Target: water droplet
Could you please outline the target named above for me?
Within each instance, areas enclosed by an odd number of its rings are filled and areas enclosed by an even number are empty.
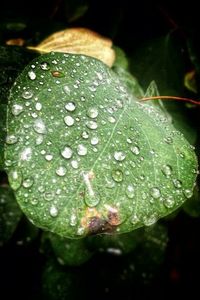
[[[68,146],[65,146],[63,150],[62,149],[61,154],[64,158],[69,159],[71,158],[73,153],[72,149]]]
[[[118,170],[113,170],[112,173],[112,178],[117,182],[121,182],[123,179],[123,174],[121,170],[117,169]]]
[[[31,159],[32,155],[32,150],[29,146],[28,148],[26,148],[22,151],[20,155],[20,159],[24,161],[29,161]]]
[[[41,134],[45,134],[46,132],[46,127],[42,119],[40,118],[39,118],[35,120],[33,126],[33,127],[35,131],[36,132]]]
[[[64,176],[65,175],[67,171],[65,167],[63,166],[62,166],[58,167],[58,169],[56,170],[56,174],[59,176]]]
[[[36,79],[36,75],[34,71],[32,70],[28,72],[28,76],[31,80],[35,80]]]
[[[54,193],[50,192],[45,192],[44,195],[45,200],[50,201],[54,198]]]
[[[92,145],[96,145],[100,142],[99,141],[98,137],[92,137],[91,139],[91,143]]]
[[[36,138],[36,145],[41,145],[43,141],[43,136],[42,135],[38,135]]]
[[[45,71],[50,69],[49,63],[45,62],[43,62],[40,64],[40,68],[43,70],[45,70]]]
[[[78,169],[78,161],[74,160],[71,161],[71,165],[74,169]]]
[[[98,109],[95,107],[90,107],[87,111],[87,113],[88,117],[92,118],[96,118],[98,115]]]
[[[49,154],[47,154],[46,156],[45,154],[45,158],[47,161],[51,161],[53,159],[53,155]]]
[[[168,136],[169,137],[164,138],[164,141],[168,144],[172,144],[173,142],[173,141],[172,137]]]
[[[6,138],[6,143],[9,144],[13,144],[17,143],[18,139],[15,135],[7,135]]]
[[[150,217],[145,216],[143,219],[143,222],[145,226],[150,226],[154,224],[155,222],[156,224],[157,219],[156,215],[152,214],[154,215],[148,216]]]
[[[98,126],[96,122],[94,121],[87,121],[86,124],[86,126],[90,129],[94,130],[97,129]]]
[[[70,91],[71,93],[70,89],[66,84],[63,88],[64,92],[68,95],[70,95]]]
[[[100,198],[98,194],[94,189],[94,184],[93,186],[92,180],[94,179],[94,175],[93,172],[82,172],[83,179],[83,183],[84,181],[86,187],[84,200],[87,206],[92,207],[96,206],[100,202]]]
[[[140,151],[139,147],[138,146],[134,146],[130,148],[132,149],[131,150],[133,154],[138,155],[139,155]]]
[[[126,194],[128,197],[129,198],[133,198],[135,195],[135,190],[133,186],[134,185],[128,185],[126,189]]]
[[[68,102],[65,106],[65,108],[66,110],[71,112],[75,110],[76,108],[76,106],[74,102]]]
[[[138,219],[137,215],[134,214],[131,218],[130,220],[133,225],[135,225],[135,224],[139,223],[139,217]]]
[[[108,117],[108,121],[111,123],[115,123],[116,121],[116,120],[113,116],[109,116],[111,117]]]
[[[116,151],[115,150],[114,155],[115,160],[119,161],[123,161],[124,160],[126,156],[124,152],[120,151]]]
[[[173,183],[176,188],[181,188],[182,186],[182,182],[181,181],[177,179],[173,179]]]
[[[36,110],[39,111],[42,109],[42,104],[38,102],[37,102],[35,106]]]
[[[20,170],[14,169],[15,170],[11,170],[8,175],[9,181],[11,188],[15,191],[20,188],[20,187],[22,183],[22,174]]]
[[[172,174],[172,167],[169,165],[164,165],[162,169],[163,174],[168,177]]]
[[[31,99],[33,96],[33,92],[30,90],[24,90],[22,94],[22,97],[25,99]]]
[[[89,135],[88,132],[84,131],[83,131],[81,136],[83,137],[81,138],[88,139]]]
[[[13,115],[16,116],[18,116],[23,110],[23,106],[18,104],[14,104],[12,107],[12,111],[11,109]]]
[[[58,209],[53,205],[52,207],[51,205],[49,212],[51,217],[57,217],[58,213]]]
[[[175,202],[174,198],[172,196],[168,196],[166,199],[165,198],[163,202],[164,204],[167,208],[172,208],[174,206]]]
[[[156,199],[160,198],[161,194],[160,189],[156,187],[154,187],[150,189],[150,195],[155,199]]]
[[[51,73],[53,77],[60,78],[64,77],[65,76],[63,72],[57,71],[52,71]]]
[[[32,178],[28,178],[24,179],[22,185],[24,186],[22,187],[29,188],[33,185],[34,182]]]
[[[185,197],[188,198],[188,199],[192,197],[193,193],[193,191],[189,189],[185,189],[184,192]]]
[[[70,225],[72,226],[76,226],[77,222],[77,217],[75,213],[72,213],[70,217]]]
[[[38,199],[35,199],[35,198],[31,200],[31,204],[33,205],[37,205],[38,203]]]
[[[64,119],[65,124],[68,126],[72,126],[73,125],[75,121],[74,120],[71,116],[65,116]]]
[[[83,156],[87,154],[87,149],[83,144],[79,144],[77,147],[77,153],[81,156]]]

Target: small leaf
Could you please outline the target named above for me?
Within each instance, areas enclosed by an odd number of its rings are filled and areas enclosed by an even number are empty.
[[[109,39],[101,36],[95,32],[85,28],[72,28],[54,33],[47,38],[36,47],[28,47],[31,49],[39,51],[43,53],[52,51],[57,52],[71,53],[88,55],[89,56],[96,58],[100,60],[109,66],[113,66],[112,65],[115,59],[115,53],[112,48],[112,41]]]
[[[10,185],[15,190],[16,198],[22,209],[35,225],[47,229],[64,237],[77,238],[83,237],[89,234],[106,233],[125,233],[142,226],[148,226],[156,222],[160,218],[169,214],[183,204],[186,199],[184,189],[193,190],[197,173],[197,163],[194,151],[181,133],[176,130],[160,109],[140,101],[133,97],[114,72],[98,60],[81,55],[54,53],[41,56],[29,64],[18,78],[10,93],[7,124],[8,128],[5,151],[5,158]]]
[[[18,205],[16,201],[13,193],[11,189],[7,187],[0,187],[0,246],[1,246],[9,240],[14,232],[20,219],[22,215],[22,212]]]

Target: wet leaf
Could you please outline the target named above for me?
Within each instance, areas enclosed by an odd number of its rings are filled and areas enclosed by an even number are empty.
[[[99,35],[97,33],[85,28],[72,28],[54,33],[45,39],[45,40],[35,47],[28,47],[31,49],[39,51],[43,53],[52,51],[57,52],[71,53],[78,54],[82,54],[90,56],[96,58],[100,60],[109,66],[113,66],[112,65],[115,59],[115,53],[112,48],[112,41],[109,39]]]
[[[161,111],[154,106],[137,100],[126,88],[115,73],[100,61],[86,56],[56,53],[41,56],[26,67],[11,90],[8,108],[7,135],[5,153],[10,185],[15,191],[17,200],[23,210],[28,217],[36,225],[66,237],[77,238],[83,237],[89,234],[106,233],[125,233],[142,226],[148,226],[156,222],[160,218],[169,214],[183,204],[186,199],[185,190],[193,191],[197,170],[196,157],[193,150],[181,133],[177,131]]]
[[[4,145],[6,133],[6,105],[4,104],[0,104],[0,169],[1,171],[4,167]]]
[[[22,215],[22,212],[18,205],[16,201],[12,190],[8,187],[0,187],[0,246],[1,246],[9,240],[14,232],[20,219]]]

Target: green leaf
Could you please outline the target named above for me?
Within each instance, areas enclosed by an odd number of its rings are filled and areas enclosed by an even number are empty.
[[[93,253],[89,250],[88,249],[84,239],[78,239],[78,240],[63,238],[54,234],[50,233],[47,233],[47,237],[45,238],[49,239],[54,252],[56,257],[58,261],[61,265],[75,266],[79,266],[87,261],[92,257]]]
[[[11,237],[15,230],[20,219],[22,215],[22,212],[17,203],[14,196],[13,192],[10,188],[6,187],[0,187],[0,246],[4,245]]]
[[[125,52],[120,48],[114,45],[113,48],[115,52],[115,59],[114,63],[113,68],[117,67],[122,68],[125,70],[128,70],[129,66],[129,62]]]
[[[110,233],[124,233],[145,225],[150,225],[160,218],[170,213],[183,204],[187,197],[184,190],[193,190],[197,171],[197,161],[193,150],[185,139],[171,124],[161,111],[146,103],[142,103],[132,96],[114,72],[101,62],[93,58],[80,55],[54,53],[41,56],[29,64],[18,78],[10,93],[7,126],[8,130],[7,143],[5,151],[7,170],[11,186],[15,191],[17,200],[22,209],[31,221],[36,225],[66,237],[79,238],[84,236],[103,232]]]

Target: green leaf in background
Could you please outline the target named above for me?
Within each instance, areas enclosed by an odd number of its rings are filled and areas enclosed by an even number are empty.
[[[113,68],[118,68],[118,67],[128,71],[129,67],[129,63],[126,53],[119,47],[114,45],[113,48],[115,52],[115,60],[113,66]]]
[[[74,266],[78,266],[86,262],[92,257],[93,253],[93,252],[88,249],[86,244],[85,239],[76,239],[78,240],[63,238],[61,237],[51,233],[44,234],[48,235],[44,238],[49,239],[49,240],[53,249],[53,250],[58,262],[62,265]]]
[[[4,245],[11,237],[13,234],[15,230],[22,215],[22,212],[17,203],[14,196],[13,192],[10,188],[5,186],[6,187],[0,187],[0,246]]]
[[[197,171],[197,161],[193,150],[180,132],[176,131],[162,111],[146,103],[142,103],[133,97],[114,72],[101,62],[95,59],[81,55],[53,53],[41,56],[30,63],[18,78],[11,91],[8,108],[7,133],[5,152],[7,169],[10,184],[23,211],[34,224],[65,237],[78,238],[83,237],[89,234],[106,233],[124,233],[145,225],[151,225],[158,219],[170,213],[179,207],[192,192],[195,182]]]

